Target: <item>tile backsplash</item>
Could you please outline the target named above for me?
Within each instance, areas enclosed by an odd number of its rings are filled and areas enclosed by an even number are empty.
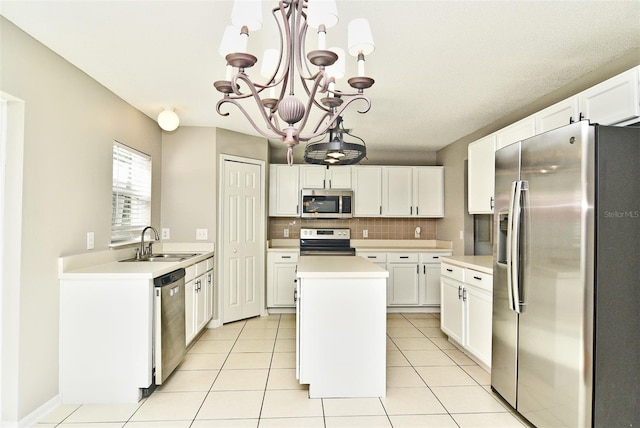
[[[340,220],[324,220],[276,217],[269,217],[268,239],[300,239],[300,227],[320,228],[327,227],[336,227],[349,228],[351,232],[351,239],[372,239],[407,240],[411,239],[430,240],[436,240],[436,219],[387,218],[356,218]],[[419,238],[415,238],[415,230],[418,225],[422,230]],[[366,229],[369,237],[364,238],[363,233]],[[285,238],[285,229],[288,229],[289,236]]]

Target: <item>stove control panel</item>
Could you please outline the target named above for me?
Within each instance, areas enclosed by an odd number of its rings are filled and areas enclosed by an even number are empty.
[[[314,239],[350,239],[350,228],[300,228],[300,234],[301,238]]]

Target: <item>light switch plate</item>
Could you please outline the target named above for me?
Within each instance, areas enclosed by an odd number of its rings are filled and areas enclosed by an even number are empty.
[[[95,243],[95,239],[94,232],[87,232],[86,239],[87,250],[90,250],[94,249]]]
[[[207,240],[208,238],[208,229],[196,229],[196,240]]]

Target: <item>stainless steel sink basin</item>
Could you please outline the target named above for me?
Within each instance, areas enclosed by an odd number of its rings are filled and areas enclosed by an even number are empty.
[[[139,258],[133,258],[122,260],[120,261],[124,262],[178,262],[186,260],[186,259],[200,255],[200,253],[158,253],[156,254],[146,255]]]

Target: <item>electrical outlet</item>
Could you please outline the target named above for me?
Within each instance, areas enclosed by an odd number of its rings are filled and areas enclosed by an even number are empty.
[[[365,229],[363,231],[363,238],[368,238],[368,231],[369,230]]]
[[[290,229],[286,228],[284,230],[284,237],[287,238],[289,237],[289,230]]]
[[[168,228],[162,228],[161,231],[161,239],[164,240],[169,240],[170,238],[170,229]]]
[[[86,242],[87,250],[91,250],[94,249],[95,241],[94,232],[87,232],[86,238]]]
[[[207,240],[208,238],[208,229],[196,229],[196,240]]]

